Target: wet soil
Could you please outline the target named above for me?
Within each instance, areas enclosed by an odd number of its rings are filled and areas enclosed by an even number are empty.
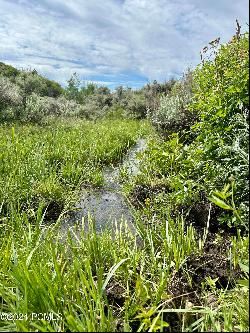
[[[240,271],[238,267],[233,267],[227,255],[229,249],[231,245],[230,238],[236,231],[218,223],[218,217],[224,213],[222,209],[208,202],[204,193],[201,193],[200,200],[191,206],[180,206],[172,213],[174,218],[179,214],[186,214],[186,227],[191,224],[195,227],[198,236],[202,236],[209,218],[209,229],[205,246],[202,254],[194,253],[188,257],[186,261],[178,271],[173,271],[170,280],[166,286],[166,291],[171,300],[169,304],[170,308],[185,308],[188,303],[196,306],[204,305],[203,290],[209,290],[210,286],[206,282],[209,278],[214,280],[216,288],[230,289],[234,287],[235,280],[240,277]],[[95,222],[96,230],[99,232],[108,227],[112,229],[112,224],[115,220],[118,224],[123,220],[127,221],[131,230],[134,230],[133,223],[133,216],[129,206],[121,191],[121,185],[119,182],[119,169],[121,165],[126,167],[131,174],[135,175],[138,171],[139,161],[136,156],[138,152],[143,151],[146,147],[145,140],[139,140],[136,144],[125,157],[123,163],[115,167],[107,167],[104,171],[104,186],[99,189],[94,189],[86,186],[83,190],[81,198],[76,206],[77,211],[71,212],[62,224],[62,232],[66,232],[84,219],[87,223],[91,215]],[[147,198],[151,198],[159,193],[172,191],[164,184],[151,185],[139,184],[134,187],[131,194],[131,199],[132,203],[136,208],[144,205]],[[124,287],[116,281],[111,280],[106,290],[106,296],[109,304],[117,311],[124,305],[126,299]],[[164,318],[170,325],[171,329],[178,327],[179,317],[176,313],[167,313]],[[140,323],[136,321],[132,323],[134,331]],[[221,233],[221,240],[217,243],[216,238]]]
[[[231,245],[229,236],[226,233],[221,235],[223,241],[218,242],[215,234],[210,233],[205,244],[202,254],[192,253],[187,259],[181,268],[177,271],[172,272],[170,281],[166,285],[166,292],[169,296],[169,302],[168,306],[170,309],[187,308],[187,306],[205,306],[217,303],[217,299],[209,283],[207,283],[208,279],[214,279],[216,289],[230,289],[235,287],[235,282],[240,276],[240,271],[239,267],[234,268],[227,255],[228,250]],[[123,307],[126,299],[125,288],[118,281],[111,280],[107,288],[106,295],[109,303],[114,309],[114,314]],[[182,314],[172,312],[164,314],[164,319],[170,326],[164,331],[178,331],[182,318]],[[131,322],[132,331],[137,331],[141,323],[138,319]],[[204,298],[204,292],[211,292],[208,297]],[[132,289],[136,286],[130,285]],[[149,302],[148,306],[150,306],[150,299]]]
[[[49,222],[51,222],[56,221],[59,217],[63,209],[63,202],[51,201],[47,206],[44,211],[44,219]]]
[[[151,199],[160,193],[165,193],[170,192],[170,188],[165,184],[156,184],[152,185],[146,184],[138,184],[136,185],[135,185],[130,194],[131,202],[135,207],[139,208],[144,206],[147,199]]]
[[[202,254],[194,253],[188,257],[186,261],[179,271],[173,271],[170,280],[166,286],[166,292],[170,298],[169,306],[171,309],[176,308],[186,308],[188,304],[192,306],[202,306],[212,302],[216,303],[217,300],[212,290],[210,299],[204,299],[204,292],[211,290],[211,285],[206,281],[213,280],[217,289],[230,289],[235,286],[235,282],[240,276],[240,271],[239,267],[233,267],[232,263],[227,255],[231,246],[231,236],[236,234],[236,230],[227,226],[218,224],[218,217],[225,212],[221,208],[209,203],[204,197],[200,202],[196,202],[191,207],[178,207],[177,213],[181,214],[186,213],[186,223],[185,227],[192,224],[196,230],[198,238],[204,234],[204,227],[205,229],[209,218],[209,228]],[[133,204],[137,207],[144,206],[146,198],[150,198],[159,193],[169,191],[167,187],[162,186],[136,185],[131,196]],[[164,314],[164,320],[171,325],[166,331],[177,329],[183,315],[172,312]],[[118,304],[122,307],[124,300],[124,291],[120,288],[114,288],[112,293],[109,294],[109,301],[113,304]],[[140,323],[135,321],[133,324],[135,331]]]
[[[220,235],[220,240],[218,237],[218,233],[209,233],[203,249],[203,254],[193,254],[189,256],[185,263],[178,272],[173,273],[170,283],[168,285],[168,292],[174,299],[173,303],[175,307],[179,307],[182,304],[184,304],[188,301],[195,305],[200,305],[204,304],[204,300],[202,298],[203,291],[210,288],[209,284],[203,285],[209,277],[215,281],[215,287],[218,289],[232,289],[235,285],[236,279],[240,277],[240,271],[239,267],[234,267],[230,259],[227,255],[231,245],[230,237],[227,233],[223,232]]]
[[[193,255],[189,257],[184,265],[178,272],[174,273],[168,286],[168,292],[173,298],[174,307],[177,308],[189,301],[194,305],[198,306],[203,304],[202,295],[202,285],[208,277],[215,281],[215,286],[219,289],[224,288],[230,289],[234,287],[235,280],[239,275],[239,269],[232,268],[230,262],[223,254],[217,253],[208,253],[206,252],[201,255]],[[205,288],[209,289],[209,283]]]
[[[108,300],[109,304],[117,307],[121,307],[124,305],[125,301],[125,293],[126,291],[124,287],[116,281],[111,279],[106,290],[106,296]]]
[[[88,230],[88,222],[92,219],[95,225],[96,231],[99,232],[107,228],[112,229],[115,222],[119,224],[125,220],[132,231],[134,231],[133,220],[133,215],[126,199],[122,194],[122,188],[119,182],[119,171],[121,166],[126,168],[128,173],[134,175],[138,173],[139,169],[139,161],[137,157],[138,153],[146,149],[146,141],[143,139],[139,139],[134,147],[132,147],[124,158],[123,162],[117,166],[113,167],[106,167],[103,172],[104,180],[104,185],[100,188],[87,188],[83,189],[81,197],[75,208],[75,211],[69,212],[68,216],[63,222],[61,226],[61,232],[65,233],[76,225],[79,225],[84,219],[85,223],[85,229]]]
[[[186,308],[188,303],[192,306],[210,306],[217,303],[217,299],[213,291],[213,287],[208,283],[209,279],[214,280],[214,285],[217,289],[231,289],[235,287],[235,282],[240,277],[241,273],[239,266],[235,268],[227,255],[231,246],[230,235],[224,231],[217,233],[209,233],[202,254],[193,254],[189,256],[184,264],[179,271],[173,272],[167,287],[167,292],[172,299],[170,305],[171,308]],[[166,313],[165,319],[170,325],[171,329],[178,327],[181,319],[181,316],[175,313]],[[222,238],[218,241],[218,235]],[[204,298],[204,291],[206,294],[206,298]],[[209,294],[206,292],[212,292]]]

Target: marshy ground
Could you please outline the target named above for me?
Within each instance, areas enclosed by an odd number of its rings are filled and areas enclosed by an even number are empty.
[[[131,211],[131,206],[128,202],[122,191],[122,186],[119,179],[119,169],[123,167],[130,176],[135,176],[139,171],[139,160],[136,155],[146,149],[146,139],[141,139],[141,138],[136,141],[135,145],[131,147],[123,158],[122,161],[114,166],[108,166],[103,169],[103,182],[102,186],[93,188],[89,186],[86,187],[82,186],[80,198],[78,200],[75,207],[75,211],[68,213],[69,217],[62,222],[62,228],[66,233],[69,228],[74,227],[76,223],[80,224],[83,219],[86,223],[86,231],[89,218],[94,221],[96,230],[100,231],[106,228],[110,229],[114,228],[115,221],[118,225],[122,221],[126,221],[131,230],[135,230],[133,223],[133,215]]]
[[[233,234],[214,233],[202,225],[190,223],[180,215],[173,215],[166,204],[161,206],[161,211],[157,210],[161,196],[169,192],[168,186],[158,182],[147,186],[143,182],[143,168],[141,164],[148,140],[155,140],[156,135],[148,123],[136,121],[110,121],[95,123],[61,123],[56,126],[17,126],[1,128],[1,220],[1,272],[0,276],[1,312],[27,314],[24,320],[0,320],[2,330],[89,331],[174,331],[184,327],[188,330],[207,330],[224,325],[229,314],[231,319],[223,329],[242,328],[247,326],[246,304],[248,291],[236,281],[243,276],[238,264],[247,256],[248,238]],[[31,320],[31,313],[55,313],[57,320]],[[239,295],[241,304],[235,302],[235,294]]]

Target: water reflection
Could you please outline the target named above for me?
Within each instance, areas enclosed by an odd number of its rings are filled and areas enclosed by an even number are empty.
[[[139,139],[134,147],[129,150],[122,163],[115,167],[109,167],[105,168],[103,173],[104,177],[104,185],[101,189],[83,190],[82,196],[76,206],[76,210],[69,213],[68,217],[61,223],[61,230],[64,234],[76,224],[81,224],[82,220],[88,221],[89,216],[91,216],[95,223],[96,230],[99,232],[105,228],[112,227],[112,223],[116,221],[118,225],[121,221],[126,220],[131,230],[134,231],[133,222],[133,216],[129,206],[125,198],[121,192],[121,185],[119,182],[119,168],[124,166],[129,174],[136,175],[139,170],[139,161],[136,154],[146,149],[146,141],[143,139]],[[87,231],[87,223],[85,223],[86,229]]]

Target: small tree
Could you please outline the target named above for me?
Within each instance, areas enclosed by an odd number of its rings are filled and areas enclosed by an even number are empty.
[[[66,82],[68,82],[68,86],[66,87],[65,92],[67,98],[77,100],[79,95],[80,81],[80,80],[77,74],[75,73],[73,73],[73,74],[69,80]]]

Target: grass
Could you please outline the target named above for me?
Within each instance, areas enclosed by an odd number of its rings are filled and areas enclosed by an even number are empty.
[[[60,235],[60,216],[55,224],[46,224],[45,206],[52,202],[62,202],[64,209],[71,195],[73,203],[75,194],[83,183],[100,187],[102,183],[102,167],[106,164],[116,163],[139,136],[148,135],[153,132],[147,123],[135,121],[108,120],[94,124],[86,122],[59,123],[43,127],[35,126],[26,126],[0,127],[1,160],[0,169],[1,184],[0,201],[2,205],[0,228],[1,235],[0,252],[0,331],[41,331],[45,332],[64,331],[110,332],[117,331],[229,331],[247,331],[248,288],[238,282],[233,289],[218,289],[210,278],[206,281],[200,294],[201,306],[190,302],[190,295],[174,297],[169,291],[169,286],[175,273],[181,271],[192,254],[197,256],[203,253],[206,241],[198,236],[193,225],[187,227],[182,217],[171,217],[168,207],[162,205],[161,221],[149,207],[138,213],[136,220],[136,233],[132,234],[125,223],[115,227],[115,233],[111,234],[108,230],[100,234],[95,233],[94,222],[88,233],[84,232],[84,220],[80,236],[76,237],[69,233],[66,241]],[[233,268],[248,260],[248,237],[231,236],[231,251],[224,256],[229,257]]]
[[[124,232],[117,228],[113,238],[110,233],[96,234],[94,229],[87,234],[82,233],[78,240],[69,236],[66,243],[62,242],[58,233],[58,224],[40,230],[39,224],[32,224],[21,215],[17,214],[15,220],[1,225],[2,243],[1,241],[0,281],[1,313],[23,314],[22,320],[6,320],[2,317],[0,331],[85,331],[92,332],[101,331],[146,331],[157,331],[166,326],[168,322],[163,315],[171,311],[178,314],[182,331],[192,331],[196,326],[200,332],[206,330],[226,331],[229,327],[237,331],[247,330],[247,288],[239,286],[232,291],[213,291],[212,295],[216,295],[216,307],[212,304],[201,309],[193,308],[173,309],[173,300],[166,290],[173,271],[184,263],[189,254],[199,250],[195,237],[195,231],[191,228],[185,235],[182,221],[169,220],[169,226],[150,228],[138,226],[138,232],[142,238],[142,244],[138,246],[135,236],[128,230]],[[237,242],[238,255],[247,246],[246,242]],[[53,319],[45,318],[43,314],[53,315]],[[196,316],[190,316],[191,309]],[[226,325],[224,330],[221,325]],[[161,243],[162,238],[166,241]]]
[[[112,120],[100,122],[96,125],[90,122],[78,120],[74,121],[60,121],[44,127],[32,125],[17,125],[0,127],[0,200],[4,217],[14,211],[24,211],[31,216],[37,211],[38,207],[51,205],[61,211],[64,206],[74,200],[74,195],[82,183],[98,186],[102,185],[102,165],[114,163],[120,160],[129,147],[134,144],[138,136],[149,133],[149,126],[145,123],[133,121],[116,121]]]

